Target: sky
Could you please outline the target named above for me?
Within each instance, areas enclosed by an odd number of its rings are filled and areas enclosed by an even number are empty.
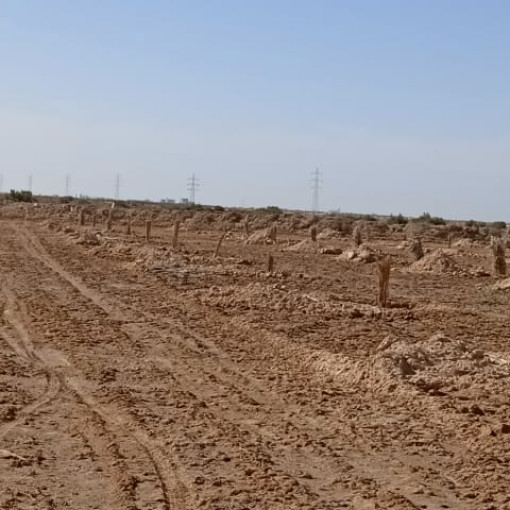
[[[34,193],[65,194],[68,173],[72,195],[114,196],[116,173],[121,175],[120,198],[159,199],[188,197],[187,180],[194,173],[201,183],[195,199],[200,203],[248,207],[276,206],[306,210],[312,207],[312,171],[321,169],[320,209],[365,213],[417,215],[426,212],[449,219],[510,220],[510,1],[501,0],[72,0],[0,0],[0,172],[3,176],[3,190],[26,188],[31,174]]]

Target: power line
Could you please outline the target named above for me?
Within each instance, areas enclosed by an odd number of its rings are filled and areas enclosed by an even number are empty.
[[[190,203],[194,204],[195,203],[195,199],[196,193],[200,186],[199,181],[199,179],[195,176],[194,172],[191,177],[188,180],[188,188],[190,199]]]
[[[316,214],[319,210],[319,191],[322,186],[322,174],[318,168],[312,173],[312,193],[313,191],[312,200],[312,211]]]

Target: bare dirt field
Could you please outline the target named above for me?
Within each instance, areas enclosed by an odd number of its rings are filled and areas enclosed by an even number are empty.
[[[494,275],[489,233],[460,226],[389,225],[384,221],[355,223],[331,218],[318,219],[314,242],[308,230],[314,221],[304,215],[214,211],[186,211],[141,207],[107,209],[105,204],[73,205],[3,205],[0,223],[0,509],[223,510],[360,509],[462,509],[469,510],[510,509],[510,329],[510,284]],[[377,260],[389,253],[392,263],[388,308],[377,307]],[[420,237],[425,255],[416,262],[407,244]],[[352,230],[359,227],[362,245],[354,251]],[[146,220],[152,218],[150,240],[146,239]],[[175,239],[175,222],[180,221],[179,237]]]

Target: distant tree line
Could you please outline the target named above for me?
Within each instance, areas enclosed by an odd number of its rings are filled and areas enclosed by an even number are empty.
[[[19,191],[11,189],[10,192],[9,196],[12,201],[17,202],[25,202],[29,203],[33,202],[33,195],[31,191],[25,190],[21,190]]]

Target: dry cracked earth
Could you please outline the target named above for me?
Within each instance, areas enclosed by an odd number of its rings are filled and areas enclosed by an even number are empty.
[[[244,244],[241,235],[226,236],[218,257],[213,256],[220,232],[187,232],[178,253],[170,248],[171,230],[154,228],[152,241],[146,242],[142,223],[129,236],[115,226],[98,247],[76,242],[76,237],[93,228],[73,226],[74,236],[39,221],[0,219],[0,509],[222,510],[437,509],[510,510],[509,293],[493,290],[494,277],[411,271],[392,239],[373,241],[381,251],[396,253],[390,284],[391,307],[381,310],[375,306],[377,278],[374,266],[320,254],[288,251],[285,243],[274,246]],[[491,264],[487,250],[479,248],[457,254],[459,263]],[[265,272],[268,249],[275,255],[275,273]]]

